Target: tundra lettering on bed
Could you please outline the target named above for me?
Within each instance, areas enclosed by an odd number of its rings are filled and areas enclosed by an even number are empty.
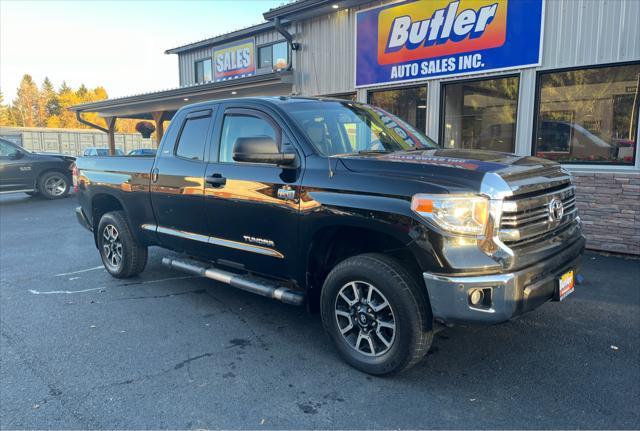
[[[222,100],[190,105],[176,111],[155,157],[83,157],[77,161],[78,221],[91,231],[107,272],[121,278],[135,276],[145,268],[148,246],[157,245],[176,252],[162,258],[165,265],[294,305],[306,305],[311,312],[319,311],[326,330],[342,358],[355,367],[373,375],[398,372],[415,364],[428,351],[435,330],[450,324],[490,324],[506,321],[551,300],[561,301],[574,291],[584,244],[571,176],[557,164],[543,159],[496,152],[444,149],[400,119],[380,109],[350,101],[294,97]]]

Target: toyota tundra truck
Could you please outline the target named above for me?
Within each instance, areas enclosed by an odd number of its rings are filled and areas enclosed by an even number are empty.
[[[80,207],[76,209],[78,221],[91,232],[107,272],[118,278],[134,277],[145,269],[149,245],[174,251],[161,260],[166,266],[293,305],[303,305],[320,315],[325,329],[341,358],[359,370],[378,375],[400,372],[417,363],[430,348],[435,330],[449,324],[493,324],[508,321],[549,301],[561,301],[574,291],[585,241],[577,214],[573,179],[559,164],[544,159],[497,152],[442,148],[401,119],[375,107],[350,101],[296,97],[273,97],[215,101],[182,107],[173,117],[154,157],[80,157],[74,175]]]

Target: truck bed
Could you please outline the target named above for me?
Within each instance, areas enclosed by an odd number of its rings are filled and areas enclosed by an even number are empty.
[[[116,156],[107,156],[105,157],[81,157],[76,160],[76,165],[83,175],[87,176],[90,180],[97,175],[105,179],[110,183],[115,182],[122,182],[134,176],[147,175],[146,185],[149,185],[148,177],[154,164],[154,157]]]
[[[156,160],[152,157],[138,157],[114,156],[112,157],[82,157],[77,159],[76,164],[78,171],[78,187],[77,196],[89,223],[93,226],[96,221],[92,220],[96,211],[100,212],[100,205],[105,205],[106,199],[111,200],[112,204],[114,198],[117,202],[117,206],[126,211],[133,229],[134,236],[139,234],[136,227],[146,223],[153,223],[154,219],[149,192],[150,188],[150,173]]]

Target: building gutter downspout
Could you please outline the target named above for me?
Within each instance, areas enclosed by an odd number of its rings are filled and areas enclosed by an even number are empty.
[[[92,123],[82,118],[82,111],[75,111],[77,120],[81,123],[86,125],[90,127],[101,131],[107,134],[108,138],[108,143],[109,153],[111,156],[115,156],[115,124],[118,117],[108,117],[104,118],[108,128],[104,128],[94,123]]]
[[[80,111],[76,111],[76,117],[79,122],[88,126],[92,128],[97,129],[103,132],[108,134],[109,130],[102,127],[96,124],[90,122],[82,118],[82,112]]]
[[[289,52],[286,70],[292,70],[292,51],[297,51],[300,47],[299,43],[293,41],[293,37],[284,27],[281,22],[279,17],[274,18],[274,24],[275,28],[286,40],[288,44],[288,48]]]

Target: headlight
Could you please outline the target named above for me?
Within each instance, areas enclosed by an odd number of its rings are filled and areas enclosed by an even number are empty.
[[[413,211],[442,229],[453,233],[467,235],[480,235],[484,233],[489,211],[489,203],[488,199],[477,195],[441,195],[417,194],[413,196],[411,207]]]

